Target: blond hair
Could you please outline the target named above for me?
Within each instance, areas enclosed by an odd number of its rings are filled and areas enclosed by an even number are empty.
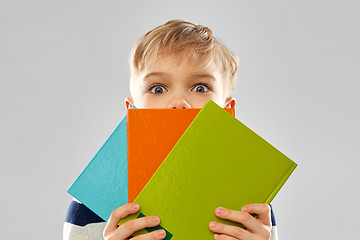
[[[184,57],[191,57],[192,60],[206,67],[213,61],[219,66],[224,80],[225,95],[229,95],[235,86],[238,67],[238,59],[236,55],[232,53],[229,49],[213,36],[212,32],[209,28],[182,20],[171,20],[164,24],[157,27],[150,31],[140,38],[133,48],[130,55],[130,69],[131,73],[130,86],[130,91],[132,91],[132,87],[134,80],[144,69],[147,63],[149,63],[150,59],[154,61],[158,55],[167,54],[172,54],[177,57],[179,61]]]

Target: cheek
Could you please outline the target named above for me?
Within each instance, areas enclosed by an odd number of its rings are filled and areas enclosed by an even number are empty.
[[[191,98],[191,104],[193,108],[202,108],[206,103],[209,99],[213,101],[220,106],[223,107],[222,105],[223,105],[221,97],[220,97],[215,94],[210,94],[206,96],[205,95],[203,96],[200,95],[194,96]]]
[[[136,107],[141,108],[166,108],[166,102],[164,98],[159,96],[154,96],[150,94],[145,94],[140,98],[136,99],[139,101],[134,100],[135,104]],[[137,103],[138,105],[138,106],[136,105]]]
[[[205,98],[203,97],[199,99],[193,99],[191,100],[191,104],[193,108],[202,108],[210,98]]]
[[[213,94],[211,98],[210,99],[216,103],[218,105],[223,108],[224,107],[226,106],[224,106],[225,100],[223,94],[220,94],[220,92],[216,93],[218,94]]]

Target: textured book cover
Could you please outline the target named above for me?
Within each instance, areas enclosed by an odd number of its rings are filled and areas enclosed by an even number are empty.
[[[298,165],[291,160],[239,121],[210,100],[209,100],[197,115],[135,200],[141,206],[140,215],[145,216],[155,215],[161,218],[161,227],[167,231],[167,239],[213,239],[213,234],[208,228],[209,221],[214,221],[237,225],[235,223],[217,218],[214,214],[215,208],[220,206],[231,209],[239,210],[245,205],[251,203],[270,203],[293,171]],[[134,214],[120,221],[120,223],[141,216]],[[136,233],[144,232],[145,230]]]
[[[128,110],[128,116],[125,116],[111,135],[67,191],[103,219],[107,221],[112,211],[118,207],[129,202],[132,202],[170,151],[194,118],[201,109],[138,109],[134,108]],[[228,108],[225,110],[234,116],[235,113],[233,108]]]
[[[122,205],[127,203],[128,197],[127,156],[127,129],[126,118],[125,116],[111,135],[68,190],[68,192],[103,219],[107,221],[112,211],[113,210]]]

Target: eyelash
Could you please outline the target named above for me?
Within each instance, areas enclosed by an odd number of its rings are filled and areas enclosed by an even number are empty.
[[[192,86],[192,89],[196,87],[198,85],[203,85],[208,88],[208,92],[209,90],[213,90],[212,89],[209,84],[201,82],[197,83]],[[166,89],[166,88],[163,84],[157,83],[153,84],[147,89],[150,91],[155,87],[160,86]]]

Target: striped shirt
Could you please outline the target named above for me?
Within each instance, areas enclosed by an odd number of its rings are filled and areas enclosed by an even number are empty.
[[[98,240],[103,239],[103,232],[106,225],[106,222],[101,218],[84,205],[75,199],[74,199],[69,206],[64,225],[63,230],[63,240]],[[272,224],[271,235],[271,240],[278,240],[277,234],[276,223],[272,207],[270,204],[271,210],[271,220]]]

